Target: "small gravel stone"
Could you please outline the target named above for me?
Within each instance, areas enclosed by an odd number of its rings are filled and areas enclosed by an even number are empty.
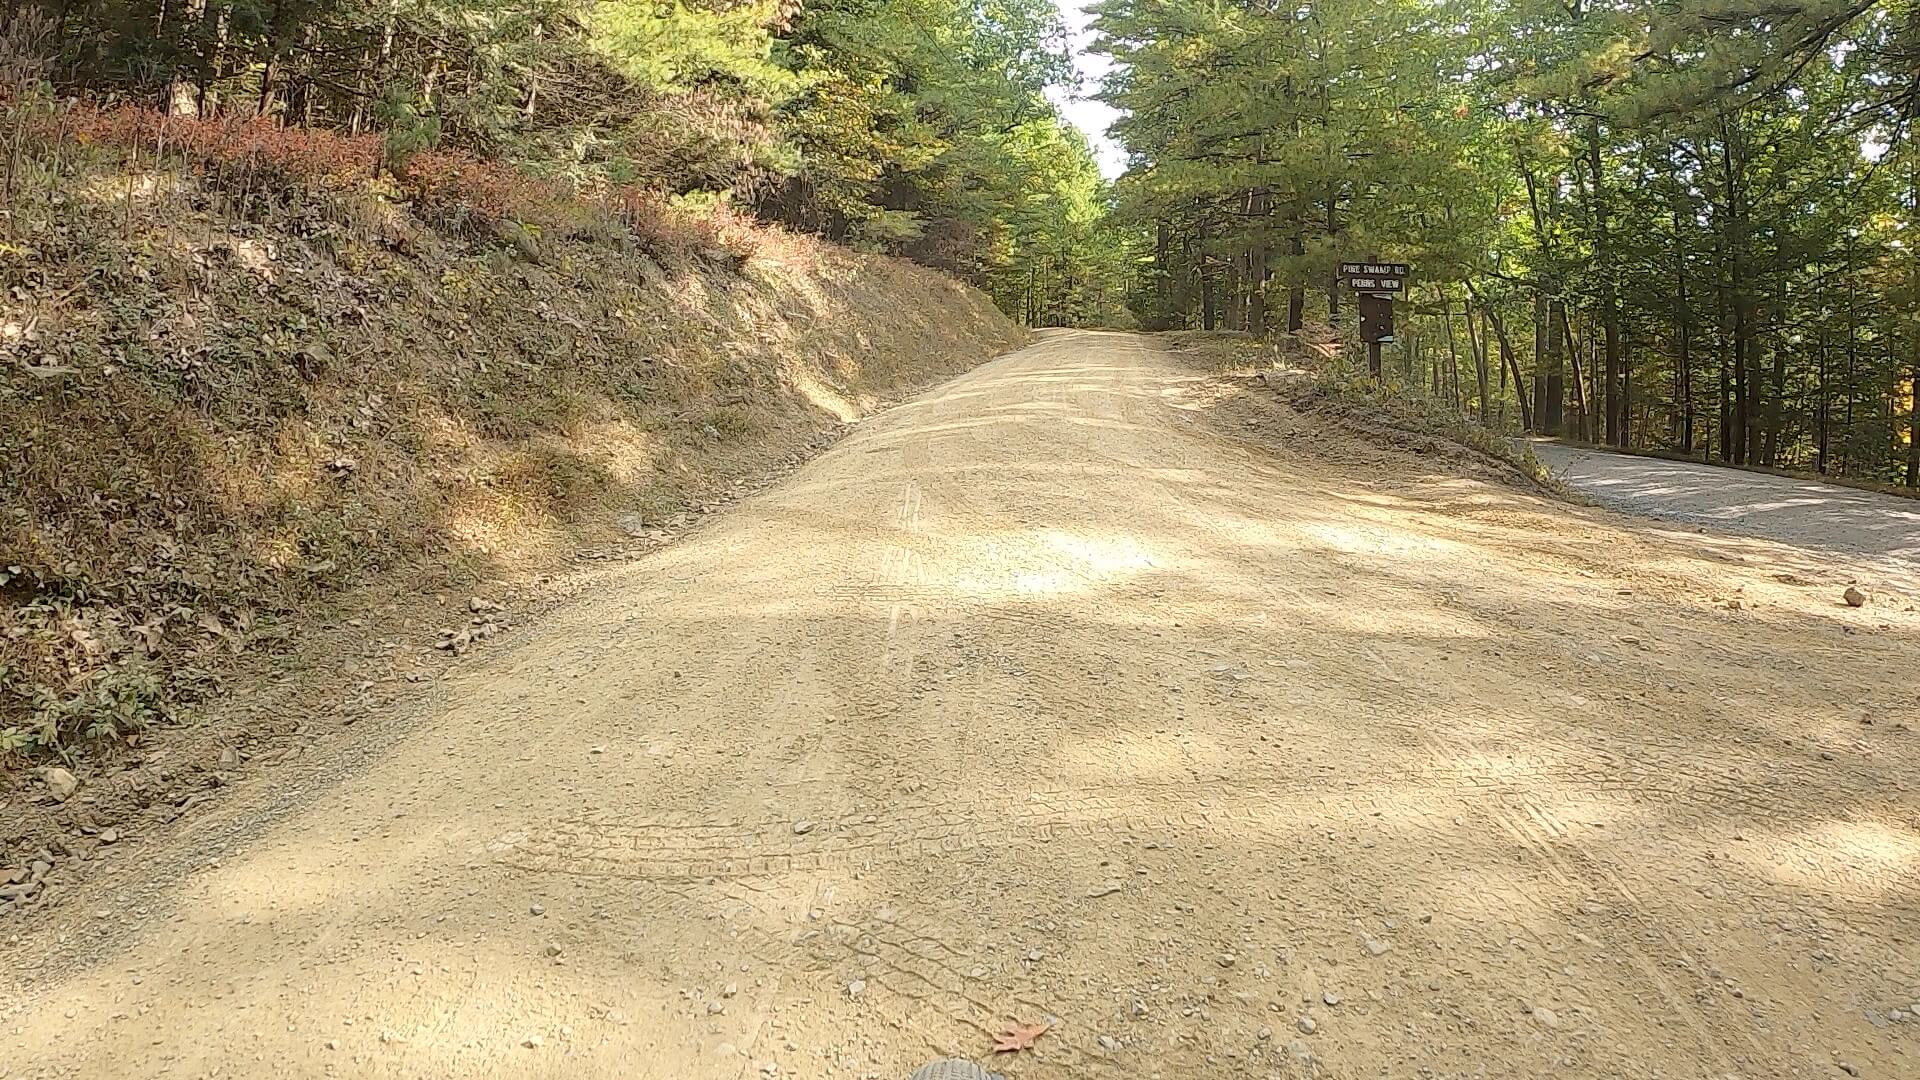
[[[1848,586],[1843,595],[1843,599],[1848,606],[1856,608],[1864,606],[1868,600],[1868,595],[1855,586]]]
[[[1322,996],[1323,1002],[1328,1006],[1335,1006],[1339,1005],[1342,999],[1339,994],[1331,991],[1327,991]]]
[[[793,834],[802,835],[809,833],[814,830],[816,826],[814,822],[810,820],[802,819],[794,823],[792,827]]]
[[[728,998],[734,997],[738,992],[738,988],[737,983],[730,982],[723,987],[722,996]]]
[[[540,1048],[544,1043],[543,1037],[537,1034],[529,1036],[523,1040],[522,1045],[527,1048],[532,1049]]]
[[[54,799],[59,802],[66,802],[77,790],[80,783],[72,772],[62,767],[54,766],[47,768],[43,774],[43,779]]]
[[[529,911],[532,916],[540,916],[544,915],[546,910],[542,904],[535,903],[530,906]]]
[[[340,1047],[340,1042],[336,1039],[327,1039],[324,1045],[327,1050],[332,1051],[337,1051]]]
[[[1226,953],[1217,957],[1217,963],[1224,968],[1232,968],[1237,961],[1236,955],[1230,953]]]
[[[1557,1028],[1559,1021],[1557,1014],[1554,1010],[1541,1006],[1534,1006],[1531,1011],[1533,1018],[1544,1026],[1550,1028]]]
[[[116,829],[112,828],[107,828],[100,833],[98,837],[99,842],[104,845],[111,845],[117,843],[119,839],[119,835]]]
[[[1098,1037],[1097,1042],[1102,1049],[1108,1052],[1115,1052],[1119,1047],[1119,1043],[1115,1038],[1109,1035],[1103,1034]]]
[[[861,979],[857,979],[850,982],[847,987],[847,991],[850,997],[858,997],[863,993],[867,987],[866,981]]]
[[[1386,943],[1368,936],[1364,941],[1364,948],[1370,956],[1378,957],[1389,951],[1391,946]]]
[[[1310,1016],[1301,1016],[1296,1022],[1297,1029],[1303,1034],[1314,1034],[1317,1030],[1317,1022]]]

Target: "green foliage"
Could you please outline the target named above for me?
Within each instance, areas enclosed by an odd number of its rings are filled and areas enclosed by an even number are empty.
[[[587,15],[587,44],[619,70],[639,82],[663,90],[684,92],[708,82],[725,82],[773,98],[785,97],[795,85],[794,73],[773,59],[774,40],[771,29],[780,17],[783,5],[775,0],[756,0],[717,8],[647,0],[610,0],[591,5]]]
[[[441,123],[438,117],[422,114],[417,104],[405,89],[397,86],[390,86],[377,103],[375,113],[383,128],[383,157],[386,170],[398,172],[413,155],[433,147],[440,139]]]
[[[224,123],[255,116],[283,125],[378,139],[380,170],[405,176],[438,169],[463,155],[506,164],[543,182],[588,192],[639,186],[665,196],[720,195],[769,219],[951,270],[1010,298],[1012,276],[1050,282],[1032,308],[1052,318],[1087,318],[1111,273],[1092,273],[1092,223],[1105,209],[1092,159],[1065,128],[1043,91],[1073,78],[1058,13],[1051,0],[744,0],[111,0],[41,0],[61,26],[55,68],[63,85]],[[1067,202],[1056,214],[1035,204],[1048,196]]]
[[[1411,387],[1494,430],[1528,428],[1623,445],[1668,445],[1734,462],[1798,466],[1920,484],[1920,269],[1909,232],[1920,204],[1920,151],[1913,142],[1920,18],[1910,2],[1716,0],[1678,5],[1619,0],[1568,5],[1552,0],[1347,0],[1277,9],[1184,0],[1104,0],[1097,25],[1116,67],[1103,92],[1127,116],[1118,129],[1133,165],[1117,186],[1120,219],[1152,244],[1128,293],[1148,325],[1302,330],[1308,317],[1325,317],[1352,350],[1351,301],[1332,280],[1336,262],[1377,256],[1417,266],[1386,360],[1387,384]]]

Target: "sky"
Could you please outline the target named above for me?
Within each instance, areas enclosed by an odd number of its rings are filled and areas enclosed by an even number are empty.
[[[1067,120],[1086,133],[1098,158],[1102,174],[1110,180],[1125,171],[1125,153],[1106,133],[1107,126],[1117,115],[1116,111],[1103,103],[1074,96],[1069,89],[1053,88],[1048,92]],[[1093,36],[1088,24],[1093,16],[1085,9],[1094,0],[1059,0],[1063,20],[1068,28],[1075,65],[1082,79],[1084,95],[1093,92],[1111,64],[1107,57],[1088,52]]]

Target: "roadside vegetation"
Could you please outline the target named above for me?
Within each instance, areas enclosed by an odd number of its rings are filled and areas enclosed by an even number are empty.
[[[989,82],[917,36],[916,53],[869,41],[866,112],[840,122],[883,126],[903,140],[857,168],[830,157],[783,108],[828,75],[800,76],[765,12],[629,9],[688,59],[661,72],[632,65],[613,30],[552,5],[299,6],[216,4],[12,7],[0,51],[0,285],[0,760],[47,759],[137,743],[214,695],[238,660],[281,650],[366,597],[465,588],[558,565],[586,546],[640,542],[711,505],[732,484],[800,457],[850,420],[1017,343],[1021,333],[975,288],[1022,276],[1050,178],[1019,170],[999,121],[1034,148],[1051,138],[1079,151],[1036,90],[1057,53],[1047,22],[1000,24],[948,7],[939,40],[1005,49],[1005,63],[1038,65],[1026,83]],[[987,168],[1020,181],[1019,206],[967,180]],[[1072,153],[1030,157],[1031,168],[1075,169]],[[854,42],[810,62],[854,64]],[[931,62],[968,85],[935,85]]]
[[[1333,278],[1338,262],[1378,257],[1415,266],[1386,360],[1386,384],[1500,433],[1526,431],[1913,487],[1920,483],[1920,311],[1913,231],[1920,152],[1913,130],[1920,24],[1908,3],[1545,3],[1534,0],[1341,2],[1294,8],[1107,0],[1099,6],[1100,47],[1116,62],[1103,95],[1126,113],[1115,130],[1132,162],[1116,189],[1118,213],[1143,260],[1129,295],[1142,325],[1321,335],[1330,325],[1349,366],[1358,346],[1352,299]]]
[[[1200,369],[1266,386],[1299,413],[1319,416],[1348,434],[1383,447],[1429,453],[1447,443],[1440,456],[1457,457],[1462,451],[1490,461],[1517,477],[1563,498],[1572,495],[1526,443],[1507,437],[1455,409],[1442,399],[1389,383],[1378,383],[1337,360],[1337,345],[1330,341],[1313,342],[1306,333],[1261,339],[1241,333],[1217,331],[1171,331],[1164,336],[1172,351]]]

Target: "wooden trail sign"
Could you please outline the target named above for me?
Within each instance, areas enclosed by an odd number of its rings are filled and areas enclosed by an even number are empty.
[[[1342,262],[1339,271],[1349,287],[1363,295],[1403,295],[1406,290],[1406,280],[1410,276],[1411,266],[1402,263],[1354,262]]]
[[[1358,294],[1360,339],[1367,344],[1370,376],[1378,381],[1383,375],[1381,346],[1394,340],[1393,298],[1406,293],[1406,283],[1412,268],[1409,264],[1382,262],[1370,258],[1365,261],[1340,263],[1339,270],[1347,285]]]
[[[1361,340],[1370,344],[1391,343],[1394,339],[1393,300],[1389,297],[1363,293],[1359,298],[1359,320]]]

